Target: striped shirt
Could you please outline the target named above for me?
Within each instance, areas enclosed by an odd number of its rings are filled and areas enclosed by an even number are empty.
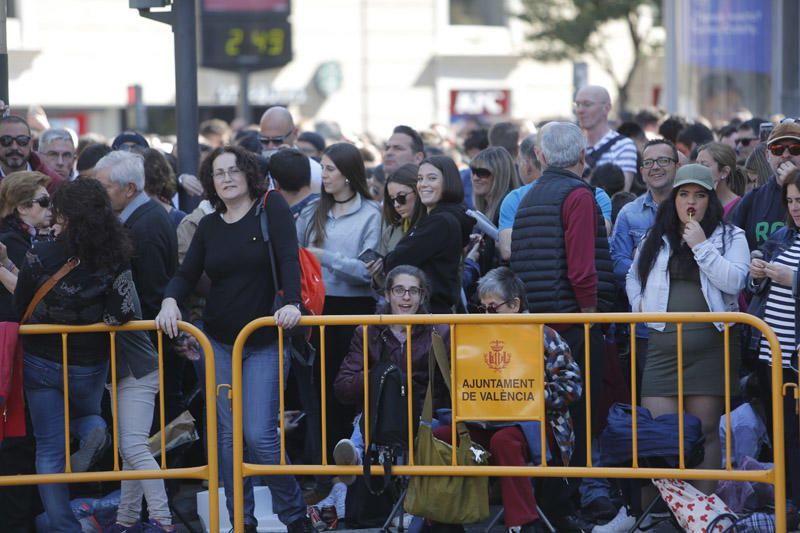
[[[637,170],[637,150],[633,141],[628,138],[622,138],[615,142],[594,164],[594,168],[607,163],[612,163],[618,166],[625,172],[629,172],[635,174]],[[607,142],[619,134],[614,130],[610,130],[594,145],[587,148],[587,157],[600,148]]]
[[[790,369],[793,355],[797,348],[795,313],[796,301],[792,292],[792,287],[779,284],[773,281],[769,289],[764,317],[764,321],[772,328],[779,340],[782,356],[782,366]],[[773,259],[772,263],[786,266],[796,272],[800,258],[800,236],[799,234],[790,247]],[[762,337],[760,346],[759,359],[764,361],[771,362],[771,352],[768,341]]]

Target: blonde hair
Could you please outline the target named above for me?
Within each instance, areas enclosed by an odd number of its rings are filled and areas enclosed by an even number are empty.
[[[31,203],[39,187],[45,187],[50,183],[50,178],[46,175],[42,173],[34,171],[18,171],[10,174],[0,181],[0,218],[4,218],[14,213],[19,206]]]
[[[485,168],[491,172],[493,179],[490,189],[486,195],[480,196],[476,195],[473,187],[473,201],[476,209],[492,221],[498,212],[501,203],[506,194],[520,185],[513,159],[506,148],[495,146],[484,149],[475,156],[470,163],[471,168]]]

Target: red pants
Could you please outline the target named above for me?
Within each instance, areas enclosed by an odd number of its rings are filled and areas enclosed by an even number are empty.
[[[488,430],[469,427],[470,438],[491,452],[490,463],[497,466],[526,466],[530,461],[530,451],[526,440],[521,430],[516,426],[511,426],[498,429]],[[504,522],[506,527],[519,526],[539,519],[531,478],[526,477],[500,477],[501,489],[504,511]],[[451,427],[447,426],[441,426],[434,431],[434,435],[441,440],[450,443],[451,439]]]

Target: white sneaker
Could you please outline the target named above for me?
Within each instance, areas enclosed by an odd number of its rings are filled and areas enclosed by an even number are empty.
[[[353,442],[349,439],[341,439],[336,445],[333,452],[334,462],[338,465],[358,465],[363,463]],[[351,485],[355,480],[355,475],[340,475],[339,478],[345,485]],[[342,513],[338,516],[344,516]]]
[[[603,525],[595,526],[592,530],[593,533],[624,533],[630,530],[630,529],[636,522],[636,518],[628,515],[626,506],[623,505],[620,509],[615,517],[609,522]]]

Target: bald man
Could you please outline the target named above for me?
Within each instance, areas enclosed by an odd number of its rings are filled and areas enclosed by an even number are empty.
[[[260,119],[260,131],[259,140],[262,145],[262,155],[268,159],[278,150],[290,148],[298,148],[295,144],[298,132],[291,114],[285,107],[275,106],[266,110]],[[320,190],[322,165],[308,157],[311,173],[311,191],[317,194]]]
[[[578,91],[575,101],[574,106],[579,125],[583,130],[587,140],[586,157],[587,173],[597,166],[608,163],[612,163],[620,167],[623,171],[625,179],[624,190],[629,191],[637,169],[637,150],[633,141],[610,128],[608,122],[608,116],[611,109],[611,102],[609,94],[604,87],[596,86],[586,86]]]

